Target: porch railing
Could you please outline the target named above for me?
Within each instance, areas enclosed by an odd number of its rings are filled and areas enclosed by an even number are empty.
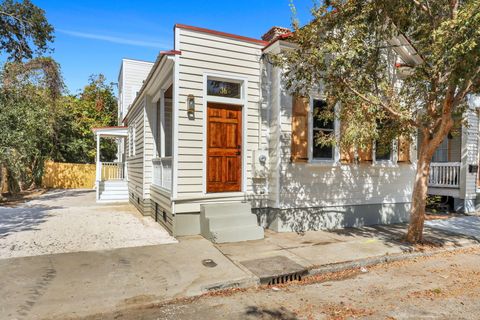
[[[157,186],[161,187],[167,190],[171,190],[172,186],[172,157],[165,157],[152,160],[153,164],[153,184]]]
[[[454,188],[459,188],[460,178],[460,162],[447,162],[445,163],[431,163],[430,168],[429,183],[428,181],[429,186],[433,187]]]
[[[125,164],[122,162],[102,162],[100,163],[101,167],[101,179],[102,181],[109,180],[124,180],[125,176]]]

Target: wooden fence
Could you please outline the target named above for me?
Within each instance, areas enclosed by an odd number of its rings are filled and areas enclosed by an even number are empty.
[[[96,165],[92,164],[58,163],[49,161],[45,163],[45,169],[42,182],[42,186],[48,188],[75,189],[75,188],[84,189],[91,189],[95,187],[96,171]]]

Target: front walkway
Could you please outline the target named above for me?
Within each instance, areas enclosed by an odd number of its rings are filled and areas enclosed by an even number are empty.
[[[36,199],[15,207],[0,207],[0,259],[58,253],[99,250],[162,244],[177,242],[161,226],[149,218],[143,217],[129,204],[113,205],[100,205],[95,202],[95,191],[87,190],[54,190],[48,192]]]

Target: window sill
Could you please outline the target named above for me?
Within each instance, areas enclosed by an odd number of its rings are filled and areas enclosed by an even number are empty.
[[[395,168],[399,167],[398,163],[394,162],[390,160],[386,161],[375,161],[372,163],[372,167],[378,167],[391,168]]]
[[[341,166],[341,162],[332,160],[320,160],[310,159],[306,164],[310,166],[321,167],[337,167]]]

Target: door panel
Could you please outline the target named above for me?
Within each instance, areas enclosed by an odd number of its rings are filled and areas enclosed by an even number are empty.
[[[241,148],[242,144],[242,120],[241,107],[237,106],[222,104],[214,104],[212,103],[207,105],[207,192],[229,192],[241,190],[242,160]]]

